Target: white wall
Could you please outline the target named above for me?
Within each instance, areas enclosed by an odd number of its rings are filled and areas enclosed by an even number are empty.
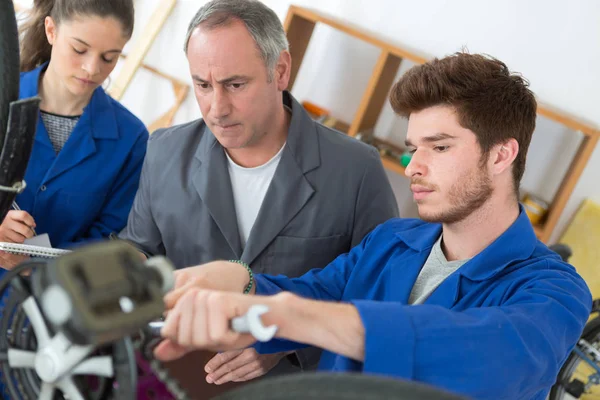
[[[352,23],[387,40],[418,52],[427,57],[443,56],[466,47],[472,52],[488,53],[506,62],[512,70],[521,72],[528,79],[540,101],[600,127],[600,0],[506,0],[502,1],[450,0],[264,0],[283,20],[290,4],[306,6]],[[378,53],[373,47],[346,37],[328,28],[317,28],[310,44],[293,92],[300,100],[309,99],[331,109],[335,116],[349,121],[357,107]],[[548,199],[552,197],[580,138],[546,121],[540,121],[530,150],[528,169],[522,186]],[[204,1],[180,0],[173,13],[148,54],[147,63],[190,83],[182,45],[189,20]],[[172,97],[168,83],[156,79],[150,80],[151,74],[140,72],[122,101],[148,124],[170,106]],[[556,239],[582,200],[588,196],[600,201],[600,148],[597,147],[552,237]],[[403,141],[404,123],[395,117],[388,106],[384,111],[376,128],[377,134],[399,142]],[[392,173],[389,174],[404,216],[415,215],[406,179]],[[159,0],[137,0],[137,25],[132,44],[138,38]],[[191,93],[176,117],[177,123],[201,116]]]

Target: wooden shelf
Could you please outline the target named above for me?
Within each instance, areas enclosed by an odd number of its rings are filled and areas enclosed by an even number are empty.
[[[416,53],[394,45],[381,39],[359,27],[354,26],[335,17],[330,16],[324,13],[315,11],[307,8],[291,5],[283,26],[288,34],[288,41],[298,37],[293,33],[298,33],[298,27],[304,24],[305,34],[308,30],[312,31],[317,22],[329,26],[335,29],[357,38],[396,56],[400,58],[406,58],[417,64],[421,64],[426,62],[427,58]],[[303,42],[301,37],[296,41]]]
[[[342,121],[339,121],[339,120],[335,123],[334,128],[335,129],[341,132],[348,134],[350,126],[350,125]]]
[[[544,229],[542,225],[536,224],[532,226],[534,227],[533,228],[535,233],[538,238],[543,235],[543,233]]]
[[[405,167],[403,167],[397,159],[389,155],[382,155],[381,158],[384,168],[391,171],[399,174],[404,175]],[[350,125],[343,121],[337,120],[335,123],[334,128],[339,131],[348,134],[350,127]],[[381,139],[375,138],[376,144],[383,144],[392,148],[399,153],[403,152],[399,147],[391,143]]]
[[[292,67],[289,86],[290,90],[294,84],[316,24],[324,24],[355,38],[368,43],[380,49],[380,53],[367,86],[364,92],[358,109],[350,125],[341,125],[342,131],[354,137],[360,132],[365,132],[373,129],[379,117],[401,63],[405,59],[417,64],[425,63],[428,59],[414,52],[387,42],[353,25],[319,12],[298,6],[290,6],[284,25],[290,45],[292,60]],[[600,130],[564,113],[542,105],[538,105],[537,113],[584,135],[583,140],[556,194],[552,200],[546,217],[543,223],[534,227],[537,237],[544,242],[548,241],[600,137]],[[404,175],[405,169],[393,156],[382,156],[382,161],[386,169]]]
[[[403,176],[405,175],[405,168],[400,162],[400,158],[402,154],[405,150],[399,146],[386,140],[375,137],[374,141],[377,148],[386,147],[398,156],[396,158],[392,155],[381,155],[382,162],[385,168],[389,170],[399,174]]]
[[[600,130],[596,129],[589,125],[583,123],[577,120],[573,117],[566,114],[553,109],[549,106],[541,105],[538,102],[537,113],[543,116],[556,122],[566,126],[572,130],[580,132],[584,135],[598,138],[600,135]]]
[[[405,174],[405,167],[400,164],[396,159],[390,156],[381,156],[382,162],[384,166],[386,169],[397,173],[404,176]]]
[[[376,64],[366,90],[363,95],[361,102],[349,130],[349,135],[354,136],[360,132],[366,131],[371,129],[375,126],[380,114],[387,99],[389,91],[392,85],[399,68],[401,62],[401,58],[386,51],[382,51]]]

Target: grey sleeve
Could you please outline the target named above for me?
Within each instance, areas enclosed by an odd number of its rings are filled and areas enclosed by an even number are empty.
[[[353,247],[359,244],[365,236],[380,224],[390,219],[399,217],[398,204],[385,171],[378,152],[373,148],[371,148],[370,157],[363,174],[359,189],[355,207],[354,224],[351,246]]]
[[[152,213],[152,199],[150,183],[152,179],[152,174],[153,154],[151,154],[151,141],[148,142],[148,151],[142,169],[139,187],[129,214],[126,227],[119,233],[119,238],[128,241],[148,256],[157,255],[165,255],[165,251],[160,231],[154,220]]]

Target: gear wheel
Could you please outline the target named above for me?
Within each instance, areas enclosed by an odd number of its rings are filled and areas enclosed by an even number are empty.
[[[153,351],[155,347],[161,340],[157,332],[153,331],[150,325],[139,331],[139,337],[133,342],[137,351],[136,358],[138,369],[138,400],[189,400],[189,396],[180,386],[177,380],[171,377],[167,369],[163,367],[159,361],[153,358]]]

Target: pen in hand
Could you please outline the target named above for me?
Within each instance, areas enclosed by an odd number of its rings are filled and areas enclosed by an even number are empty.
[[[14,210],[21,211],[21,210],[16,201],[13,201],[12,203],[12,207]],[[33,227],[29,227],[32,231],[35,237],[37,234],[34,228]]]

